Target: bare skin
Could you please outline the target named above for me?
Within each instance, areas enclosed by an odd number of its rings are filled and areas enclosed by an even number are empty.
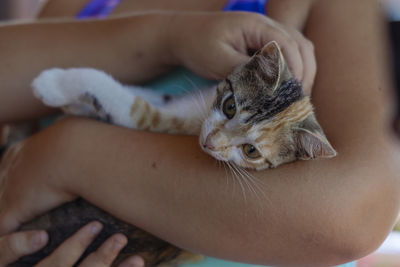
[[[0,66],[0,80],[2,87],[0,102],[0,123],[36,118],[54,111],[44,106],[32,95],[29,84],[44,69],[55,67],[72,67],[85,66],[105,70],[123,83],[139,84],[153,78],[177,65],[184,65],[203,77],[222,79],[237,65],[242,63],[248,58],[247,49],[258,49],[271,40],[279,41],[290,67],[298,79],[302,80],[307,91],[310,92],[316,70],[314,56],[311,43],[291,27],[280,25],[264,16],[253,14],[209,13],[197,18],[193,15],[179,16],[172,14],[138,14],[139,11],[144,12],[149,9],[135,10],[131,3],[139,3],[148,1],[123,1],[122,7],[127,5],[125,12],[116,10],[114,15],[126,15],[122,17],[103,20],[78,21],[73,17],[86,1],[66,1],[53,0],[43,9],[42,16],[53,13],[65,17],[56,21],[43,20],[39,22],[9,26],[0,26],[0,47],[2,62]],[[187,3],[198,3],[193,7],[185,6],[191,10],[208,1],[190,1]],[[24,103],[24,109],[19,108],[14,103]],[[65,9],[64,13],[57,12],[58,9]],[[199,10],[208,10],[212,7],[207,7]],[[216,40],[212,44],[206,40]],[[52,38],[43,38],[43,36],[52,36]],[[30,49],[25,49],[28,42]],[[204,55],[204,51],[208,51],[208,55]]]
[[[14,169],[2,200],[4,207],[0,220],[2,233],[15,229],[22,221],[79,195],[114,214],[158,235],[179,246],[217,257],[262,264],[307,266],[334,265],[360,257],[370,252],[380,244],[391,228],[399,210],[400,192],[399,170],[395,163],[399,158],[399,146],[391,135],[389,124],[391,88],[386,54],[386,38],[382,20],[375,1],[320,0],[316,3],[306,24],[306,35],[314,42],[319,70],[313,92],[313,102],[316,107],[319,120],[339,154],[336,159],[316,162],[298,162],[267,171],[254,174],[262,180],[262,187],[269,200],[262,201],[249,192],[245,203],[237,184],[234,194],[226,184],[224,171],[215,167],[215,162],[199,150],[196,138],[138,132],[80,119],[66,120],[28,140],[19,161],[22,167]],[[39,166],[49,166],[46,170]]]
[[[49,256],[38,263],[35,267],[50,267],[55,266],[66,267],[71,266],[77,261],[88,246],[102,229],[102,225],[97,222],[93,222],[85,226],[64,242]],[[45,246],[48,240],[48,234],[44,231],[24,231],[0,237],[0,266],[6,266],[24,256],[36,252]],[[127,243],[126,237],[120,234],[116,234],[106,240],[99,249],[91,254],[81,262],[80,267],[105,267],[110,266],[112,262],[118,254]],[[132,256],[122,262],[118,267],[143,267],[144,263],[142,259],[136,256]]]

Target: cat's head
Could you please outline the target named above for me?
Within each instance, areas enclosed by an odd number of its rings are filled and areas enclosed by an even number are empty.
[[[246,63],[238,67],[223,81],[217,87],[216,98],[209,115],[203,124],[200,136],[200,144],[203,150],[219,160],[233,162],[241,167],[260,170],[275,167],[281,164],[299,159],[305,160],[317,158],[327,158],[334,157],[336,153],[325,136],[321,127],[315,117],[312,105],[308,96],[303,95],[301,83],[297,81],[289,70],[277,43],[273,41],[267,44]]]

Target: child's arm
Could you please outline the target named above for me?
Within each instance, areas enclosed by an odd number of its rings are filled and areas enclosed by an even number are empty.
[[[204,77],[222,79],[237,65],[248,59],[247,51],[261,48],[268,41],[277,40],[283,49],[289,65],[299,79],[303,79],[303,69],[307,69],[302,62],[302,44],[297,44],[303,37],[296,39],[281,26],[267,18],[256,14],[236,13],[159,13],[136,14],[102,20],[76,21],[45,21],[26,24],[0,25],[0,75],[1,79],[0,104],[0,123],[10,121],[37,117],[50,111],[34,98],[30,90],[30,83],[42,70],[55,67],[65,68],[72,67],[90,67],[103,70],[112,75],[121,82],[137,84],[150,79],[177,65],[184,65]],[[311,57],[315,57],[310,49],[306,47],[306,51],[311,51]]]
[[[142,79],[147,79],[163,71],[170,60],[161,43],[165,43],[166,36],[162,37],[159,32],[165,32],[165,17],[154,15],[155,14],[104,20],[94,20],[82,22],[72,21],[52,21],[10,25],[6,24],[0,26],[0,55],[1,59],[0,68],[1,86],[0,109],[0,122],[38,117],[46,110],[39,101],[34,98],[31,92],[30,84],[35,76],[45,69],[55,67],[89,66],[101,69],[113,74],[121,80],[128,82],[138,82]],[[137,39],[133,36],[142,36]]]

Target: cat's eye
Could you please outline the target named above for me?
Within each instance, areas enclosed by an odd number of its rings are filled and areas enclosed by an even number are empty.
[[[236,113],[236,104],[233,95],[229,96],[224,102],[222,106],[222,110],[225,115],[228,119],[232,119]]]
[[[259,151],[252,145],[250,144],[245,144],[242,146],[243,152],[248,158],[252,159],[256,159],[260,157],[261,157],[261,155]]]

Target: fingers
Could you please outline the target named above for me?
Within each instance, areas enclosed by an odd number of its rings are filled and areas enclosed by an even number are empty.
[[[132,256],[127,259],[120,264],[119,267],[143,267],[145,266],[145,262],[143,258],[139,256]]]
[[[316,62],[313,45],[309,40],[304,37],[302,33],[293,28],[282,25],[266,17],[260,16],[256,17],[253,17],[255,23],[246,33],[247,45],[251,48],[257,50],[263,47],[264,45],[273,40],[277,41],[285,58],[285,59],[290,70],[297,79],[302,82],[306,94],[310,94],[317,68],[316,67]],[[263,28],[259,26],[264,25]]]
[[[98,250],[92,253],[81,263],[80,267],[103,267],[110,266],[118,254],[127,243],[127,239],[124,235],[120,234],[116,234],[111,237],[105,241]],[[137,266],[132,264],[127,266]]]
[[[295,29],[285,27],[285,33],[276,36],[276,40],[280,46],[281,50],[290,69],[293,74],[298,80],[302,82],[305,94],[310,95],[312,87],[315,77],[317,69],[313,43],[307,39],[299,32]]]
[[[9,214],[5,209],[0,212],[0,236],[11,232],[16,230],[20,224],[18,220],[14,218],[17,216],[12,216],[12,214]]]
[[[92,222],[85,226],[65,241],[49,256],[40,262],[37,266],[39,267],[62,266],[73,266],[76,261],[78,260],[89,245],[94,239],[101,230],[103,226],[98,222]]]
[[[303,79],[301,80],[303,85],[304,91],[307,95],[311,95],[312,88],[314,83],[317,71],[317,66],[316,59],[314,51],[314,47],[311,41],[306,40],[306,42],[301,47],[301,53],[302,55],[304,68]]]
[[[311,90],[314,83],[315,77],[317,71],[317,67],[315,54],[314,49],[312,42],[307,39],[299,32],[295,29],[288,28],[288,30],[298,44],[299,51],[302,59],[303,65],[303,71],[301,80],[303,85],[304,91],[307,95],[311,95]]]
[[[250,41],[249,45],[254,49],[257,50],[261,48],[269,42],[274,40],[278,43],[288,65],[290,70],[293,74],[298,80],[302,80],[304,71],[304,64],[300,49],[300,46],[297,39],[298,36],[294,36],[292,31],[288,31],[288,28],[264,16],[256,16],[259,18],[255,20],[256,24],[251,28],[255,29],[259,28],[260,29],[256,35],[254,31],[248,31],[248,35],[246,39]],[[298,31],[297,33],[301,35]]]
[[[303,57],[302,57],[299,45],[291,36],[284,35],[277,38],[277,41],[280,46],[282,52],[288,65],[290,70],[297,79],[301,81],[303,79],[304,71]]]
[[[210,74],[209,76],[210,76],[214,79],[222,80],[223,79],[230,73],[232,72],[232,66],[238,66],[242,64],[247,61],[248,61],[249,58],[250,57],[236,50],[233,47],[227,46],[223,48],[225,53],[220,54],[224,57],[220,59],[220,60],[224,62],[224,67],[221,72],[217,73],[216,70],[214,75]]]
[[[0,238],[0,267],[6,266],[11,263],[16,261],[23,256],[28,255],[34,253],[44,247],[48,240],[48,234],[44,231],[27,231],[25,232],[19,232],[7,235]]]

